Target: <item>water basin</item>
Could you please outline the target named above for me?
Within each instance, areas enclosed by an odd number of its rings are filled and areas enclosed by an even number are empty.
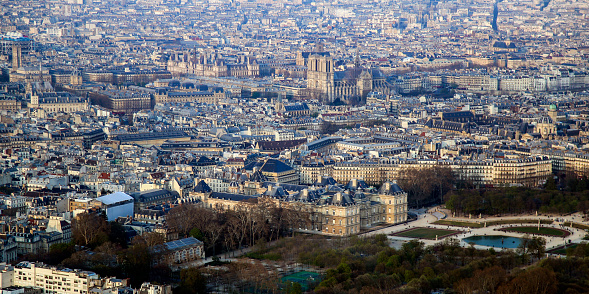
[[[463,239],[464,242],[469,243],[473,243],[477,245],[492,247],[497,248],[517,248],[520,244],[522,240],[521,238],[504,236],[490,235],[492,236],[473,236]]]

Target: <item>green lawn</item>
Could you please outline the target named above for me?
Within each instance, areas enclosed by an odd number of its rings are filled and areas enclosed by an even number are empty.
[[[555,250],[551,250],[550,253],[556,254],[565,255],[567,254],[566,250],[569,248],[574,248],[578,246],[580,244],[576,243],[572,243],[574,244],[569,244],[565,247],[561,247]]]
[[[413,238],[426,239],[435,240],[437,235],[439,240],[440,239],[458,232],[460,231],[453,230],[437,229],[425,228],[416,228],[397,233],[391,234],[394,236]]]
[[[483,224],[476,223],[472,222],[461,221],[441,220],[439,220],[435,222],[432,224],[442,225],[457,226],[473,228],[479,228],[483,227]]]
[[[508,224],[517,224],[530,223],[537,224],[539,220],[529,219],[515,219],[511,220],[503,220],[491,221],[487,222],[487,226],[495,225]],[[552,224],[553,222],[552,220],[544,219],[540,220],[541,225],[542,224]]]
[[[587,225],[580,224],[578,223],[574,223],[573,221],[573,228],[588,230],[589,230],[589,226]],[[570,227],[571,223],[569,222],[565,222],[564,225],[566,227]]]
[[[507,231],[522,233],[527,233],[544,235],[555,236],[567,236],[570,234],[566,231],[562,230],[553,228],[541,227],[538,230],[538,227],[533,227],[529,226],[531,227],[519,227],[505,228],[502,230]]]
[[[437,221],[432,224],[443,225],[456,226],[474,228],[480,228],[484,227],[485,220],[479,220],[479,222],[462,221],[442,220]],[[503,220],[487,221],[487,226],[499,225],[506,224],[518,224],[537,223],[539,220],[527,219],[515,219],[511,220]],[[551,224],[554,222],[551,220],[541,220],[541,224]]]

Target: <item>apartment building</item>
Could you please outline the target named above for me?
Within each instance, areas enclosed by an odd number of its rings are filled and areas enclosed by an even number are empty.
[[[402,178],[406,176],[405,170],[415,168],[419,169],[437,166],[446,166],[452,169],[455,176],[458,180],[468,181],[477,186],[486,185],[509,186],[525,186],[534,187],[543,185],[546,179],[552,174],[553,164],[548,156],[531,156],[526,158],[516,159],[491,159],[480,161],[424,160],[385,159],[378,161],[350,161],[337,163],[330,167],[331,171],[327,170],[323,172],[332,175],[335,180],[340,183],[345,183],[355,178],[364,180],[371,185],[379,185],[387,181]],[[311,169],[301,169],[301,178],[306,178],[313,175]],[[569,162],[570,167],[575,165]]]
[[[23,261],[15,266],[13,272],[8,271],[4,272],[0,272],[1,276],[13,274],[13,285],[23,287],[33,287],[43,289],[43,293],[52,294],[82,294],[89,293],[91,288],[98,284],[99,277],[95,272],[68,269],[66,268],[60,269],[40,263]]]

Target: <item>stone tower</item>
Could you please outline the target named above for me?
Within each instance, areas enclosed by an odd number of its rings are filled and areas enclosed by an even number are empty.
[[[311,54],[307,64],[307,88],[312,91],[311,95],[316,95],[321,99],[328,102],[332,102],[334,99],[334,62],[332,56],[324,56],[316,54]]]
[[[22,66],[22,50],[21,46],[14,44],[12,46],[12,69],[15,70],[16,70]]]

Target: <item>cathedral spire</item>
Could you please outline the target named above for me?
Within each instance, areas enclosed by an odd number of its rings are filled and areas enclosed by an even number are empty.
[[[355,60],[354,65],[355,63],[355,68],[360,68],[360,61],[359,50],[357,46],[356,47]]]

